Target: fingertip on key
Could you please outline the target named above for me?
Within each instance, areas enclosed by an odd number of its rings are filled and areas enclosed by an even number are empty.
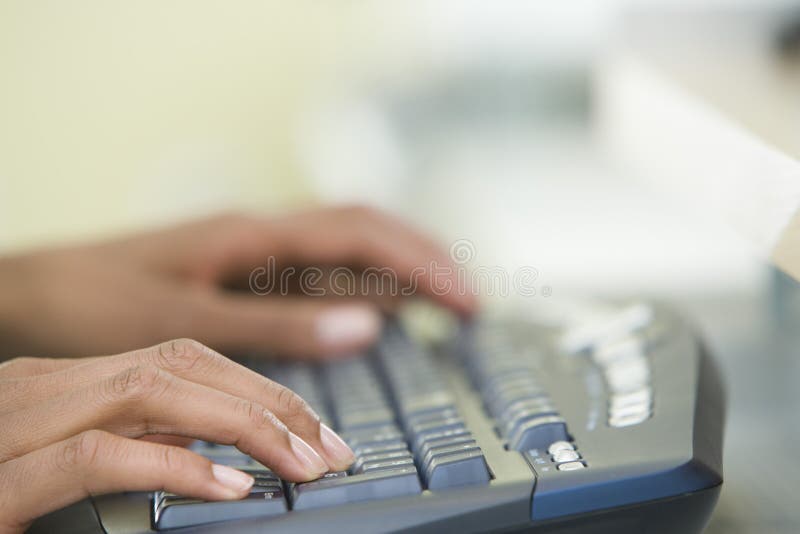
[[[216,464],[212,464],[212,473],[217,483],[223,487],[227,498],[232,499],[237,499],[243,497],[250,489],[254,483],[254,479],[251,475],[224,465]]]
[[[324,350],[334,352],[366,345],[378,338],[382,324],[381,316],[374,307],[366,305],[352,305],[348,304],[334,307],[322,313],[317,320],[315,327],[317,339]]]
[[[334,471],[339,471],[344,470],[351,466],[355,459],[355,455],[349,446],[331,429],[326,424],[321,424],[320,427],[321,440],[326,452],[334,461],[334,465],[329,466]]]
[[[301,438],[294,433],[290,433],[289,436],[291,448],[294,455],[301,465],[303,469],[307,474],[306,478],[310,480],[318,478],[330,470],[327,464],[317,452]]]

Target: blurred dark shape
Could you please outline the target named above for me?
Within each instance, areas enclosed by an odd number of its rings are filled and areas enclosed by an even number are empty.
[[[781,23],[776,34],[775,43],[778,50],[782,55],[796,57],[800,56],[800,10]]]

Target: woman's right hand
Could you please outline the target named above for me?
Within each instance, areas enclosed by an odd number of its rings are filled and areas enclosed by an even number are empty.
[[[353,451],[331,430],[324,425],[304,401],[288,389],[191,340],[178,340],[119,355],[76,359],[17,358],[0,365],[0,528],[1,532],[23,532],[35,518],[92,495],[123,491],[162,490],[206,500],[240,499],[247,494],[254,481],[248,474],[217,464],[187,449],[138,439],[150,435],[182,436],[233,445],[290,482],[312,480],[329,471],[345,470],[353,461]]]

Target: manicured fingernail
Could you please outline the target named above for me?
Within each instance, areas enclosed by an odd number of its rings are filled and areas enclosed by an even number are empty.
[[[231,490],[239,494],[243,493],[251,488],[254,483],[254,478],[248,474],[224,465],[212,464],[212,471],[215,478],[220,484]]]
[[[344,469],[350,466],[355,459],[353,451],[350,448],[336,433],[324,424],[321,424],[321,440],[325,449],[337,462],[337,467]]]
[[[381,326],[381,320],[377,312],[366,306],[341,306],[325,312],[318,319],[316,325],[316,334],[319,340],[324,346],[333,348],[357,345],[370,342],[378,336]]]
[[[314,450],[314,449],[298,436],[290,432],[289,436],[292,450],[295,456],[303,465],[310,474],[316,477],[320,476],[328,471],[328,465]]]

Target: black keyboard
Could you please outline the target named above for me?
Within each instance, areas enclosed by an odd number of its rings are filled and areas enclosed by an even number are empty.
[[[713,363],[687,325],[669,310],[652,304],[632,303],[568,328],[522,320],[506,319],[463,326],[450,342],[433,350],[410,335],[397,322],[388,325],[379,344],[364,356],[320,365],[252,362],[251,367],[297,391],[348,442],[358,458],[350,470],[301,484],[288,483],[232,447],[199,442],[194,449],[216,462],[245,469],[257,479],[248,497],[240,501],[204,502],[166,493],[110,495],[93,499],[93,507],[106,533],[138,533],[181,528],[205,532],[384,532],[405,530],[474,532],[528,530],[536,532],[700,532],[710,516],[722,483],[721,456],[724,402],[721,385]]]

